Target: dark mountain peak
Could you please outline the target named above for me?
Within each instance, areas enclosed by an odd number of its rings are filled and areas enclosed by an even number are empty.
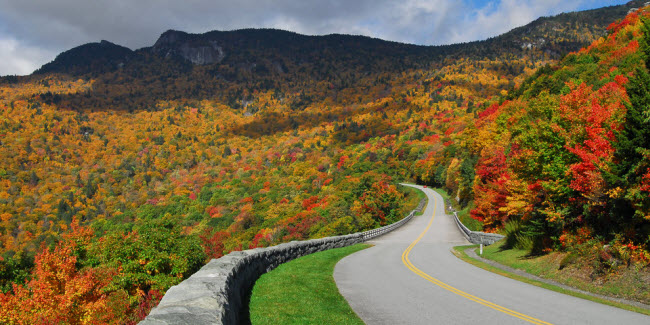
[[[153,48],[160,47],[170,45],[187,38],[190,34],[187,33],[182,31],[172,30],[170,29],[161,34],[161,35],[155,43]]]
[[[99,46],[105,47],[105,48],[107,47],[120,46],[106,40],[102,40],[99,42]]]
[[[133,56],[133,51],[128,48],[121,46],[105,40],[98,42],[84,44],[61,53],[51,62],[44,65],[33,73],[35,74],[52,73],[65,73],[74,74],[97,73],[102,73],[117,69]]]
[[[190,34],[182,31],[168,30],[161,35],[152,48],[152,51],[167,58],[172,57],[179,57],[198,65],[212,64],[220,62],[226,55],[223,49],[216,40],[206,37],[207,34]]]

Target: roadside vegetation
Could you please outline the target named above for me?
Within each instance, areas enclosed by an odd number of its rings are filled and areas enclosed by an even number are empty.
[[[453,204],[460,203],[458,210],[469,209],[471,217],[481,222],[483,231],[502,233],[507,236],[505,242],[485,249],[485,257],[530,273],[596,293],[638,301],[646,304],[650,303],[650,110],[650,11],[646,8],[631,13],[625,18],[608,26],[608,34],[585,49],[569,54],[557,64],[539,69],[533,76],[488,108],[478,114],[475,125],[465,130],[454,156],[441,160],[435,173],[424,179],[426,184],[442,188],[451,195]],[[458,215],[472,229],[471,221]]]
[[[364,324],[350,307],[344,297],[341,296],[334,281],[333,274],[334,268],[337,262],[344,257],[371,246],[366,244],[357,245],[324,251],[305,256],[279,266],[274,270],[265,274],[256,282],[252,292],[249,306],[251,323],[255,325],[262,324]]]
[[[477,246],[458,246],[454,248],[454,254],[465,261],[469,263],[495,273],[523,282],[565,294],[640,313],[650,315],[650,309],[618,301],[614,300],[618,298],[647,305],[650,304],[648,285],[648,280],[650,276],[647,271],[637,269],[629,270],[608,276],[593,279],[587,264],[584,268],[576,265],[569,268],[562,268],[562,261],[567,257],[566,253],[557,252],[540,256],[531,257],[526,250],[517,248],[502,250],[503,241],[484,247],[482,257],[512,268],[524,271],[530,274],[590,293],[605,296],[599,297],[567,289],[560,286],[528,278],[502,269],[468,256],[465,250]]]
[[[503,241],[484,248],[482,257],[526,272],[540,277],[550,279],[586,291],[604,295],[636,301],[650,305],[650,269],[634,265],[628,265],[629,261],[622,261],[620,256],[614,257],[616,253],[609,251],[606,255],[580,254],[580,250],[569,252],[555,252],[538,256],[531,256],[527,248],[508,248]]]

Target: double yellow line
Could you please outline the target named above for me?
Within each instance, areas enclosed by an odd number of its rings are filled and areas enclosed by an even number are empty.
[[[491,302],[485,300],[460,290],[453,287],[427,274],[413,265],[409,259],[409,255],[411,251],[415,246],[429,230],[435,217],[435,211],[437,208],[437,200],[434,196],[434,212],[427,226],[417,239],[411,243],[409,247],[402,253],[402,260],[406,267],[416,274],[430,282],[444,289],[485,306],[523,320],[534,324],[545,325],[551,325],[551,323],[545,322],[527,315],[517,312]]]

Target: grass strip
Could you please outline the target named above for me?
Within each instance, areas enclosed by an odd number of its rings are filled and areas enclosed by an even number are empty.
[[[458,246],[454,247],[453,252],[457,257],[468,263],[494,273],[522,282],[537,286],[546,289],[569,295],[607,305],[647,315],[650,315],[650,310],[635,306],[613,301],[566,289],[559,286],[532,279],[527,278],[520,275],[509,272],[468,256],[465,250],[469,248],[477,248],[479,245],[467,245],[463,246]]]
[[[362,320],[355,314],[345,299],[339,292],[333,277],[334,267],[339,260],[348,255],[371,246],[367,244],[358,244],[356,245],[319,252],[299,258],[281,265],[272,271],[261,276],[255,284],[252,293],[249,306],[251,324],[364,324]]]

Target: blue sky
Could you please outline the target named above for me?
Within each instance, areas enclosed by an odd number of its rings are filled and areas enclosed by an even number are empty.
[[[43,64],[53,60],[58,53],[79,45],[104,39],[134,49],[152,45],[160,34],[169,28],[197,33],[213,30],[229,30],[245,28],[278,28],[311,35],[338,33],[363,35],[401,42],[428,45],[436,45],[481,40],[504,33],[513,28],[524,25],[539,17],[554,15],[563,12],[623,4],[628,1],[579,0],[399,0],[149,0],[0,0],[0,75],[17,74],[28,74]]]

